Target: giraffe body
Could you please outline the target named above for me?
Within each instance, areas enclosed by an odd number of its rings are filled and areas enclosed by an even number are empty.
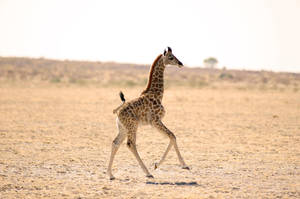
[[[148,170],[142,161],[136,149],[136,133],[139,125],[150,125],[156,128],[160,132],[170,138],[170,142],[159,163],[155,164],[155,169],[162,163],[172,146],[174,146],[176,153],[181,164],[184,169],[189,169],[186,165],[180,153],[177,145],[175,136],[161,121],[165,114],[165,110],[162,104],[162,101],[164,89],[164,72],[166,65],[176,65],[181,67],[182,63],[172,54],[172,50],[168,47],[167,52],[165,49],[164,54],[159,55],[151,66],[147,87],[141,94],[139,97],[128,102],[125,102],[124,95],[122,101],[124,103],[112,112],[117,113],[117,125],[119,133],[112,143],[112,148],[110,160],[108,168],[108,174],[111,179],[115,179],[111,172],[114,157],[120,145],[125,139],[127,136],[127,145],[130,150],[135,156],[141,167],[146,174],[147,177],[153,177]]]
[[[153,97],[153,95],[149,94],[143,94],[143,95],[123,105],[123,106],[119,111],[118,116],[119,120],[122,124],[126,124],[131,120],[135,121],[140,125],[146,125],[150,124],[151,126],[152,121],[162,119],[165,113],[164,107],[162,106],[161,102]]]

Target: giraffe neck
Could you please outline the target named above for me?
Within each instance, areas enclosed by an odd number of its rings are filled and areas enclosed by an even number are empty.
[[[142,93],[143,94],[148,93],[152,93],[161,101],[163,97],[164,87],[164,73],[165,65],[163,64],[162,55],[159,55],[153,63],[150,70],[148,82],[147,87]]]

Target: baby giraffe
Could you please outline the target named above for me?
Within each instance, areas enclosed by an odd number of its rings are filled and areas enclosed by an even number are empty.
[[[180,163],[183,169],[190,169],[185,163],[178,148],[175,136],[161,121],[165,114],[165,111],[162,105],[162,101],[164,90],[164,70],[167,65],[174,65],[180,68],[184,65],[173,55],[170,46],[165,51],[156,58],[151,67],[148,81],[146,89],[141,94],[139,97],[128,102],[126,102],[122,92],[120,92],[120,97],[123,102],[120,106],[113,111],[113,113],[117,113],[117,119],[116,119],[118,130],[118,136],[113,140],[111,154],[107,172],[111,180],[115,179],[111,171],[114,158],[117,151],[120,145],[127,136],[127,146],[134,155],[148,178],[153,178],[141,159],[137,151],[136,144],[136,133],[139,125],[151,125],[157,129],[158,131],[170,138],[169,144],[161,159],[158,163],[155,163],[155,170],[163,162],[172,146],[174,146],[177,155]]]

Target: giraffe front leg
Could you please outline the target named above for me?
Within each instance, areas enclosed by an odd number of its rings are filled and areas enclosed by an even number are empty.
[[[174,145],[175,150],[180,163],[183,169],[185,169],[189,170],[189,168],[185,163],[182,157],[178,148],[175,135],[159,120],[160,121],[157,121],[153,122],[153,126],[157,128],[159,132],[163,133],[163,134],[168,136],[170,140],[170,141],[169,145],[161,159],[158,164],[155,164],[155,169],[164,161],[171,147]]]

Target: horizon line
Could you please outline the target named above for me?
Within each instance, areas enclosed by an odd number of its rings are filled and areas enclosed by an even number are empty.
[[[59,58],[40,56],[17,56],[13,55],[5,56],[0,55],[0,58],[15,58],[19,59],[23,58],[28,59],[40,59],[56,61],[61,61],[61,62],[65,61],[76,62],[80,62],[109,63],[121,64],[126,65],[124,64],[137,65],[142,65],[151,67],[151,63],[146,63],[130,62],[126,62],[110,60],[105,61],[89,59],[79,59]],[[204,69],[219,70],[225,70],[240,71],[259,72],[264,72],[283,73],[296,74],[300,74],[300,70],[299,72],[295,71],[274,70],[266,69],[250,69],[239,67],[241,68],[233,68],[225,66],[221,67],[222,66],[217,66],[213,68],[209,68],[202,65],[184,65],[183,69],[184,68],[191,68],[189,69],[198,68]]]

